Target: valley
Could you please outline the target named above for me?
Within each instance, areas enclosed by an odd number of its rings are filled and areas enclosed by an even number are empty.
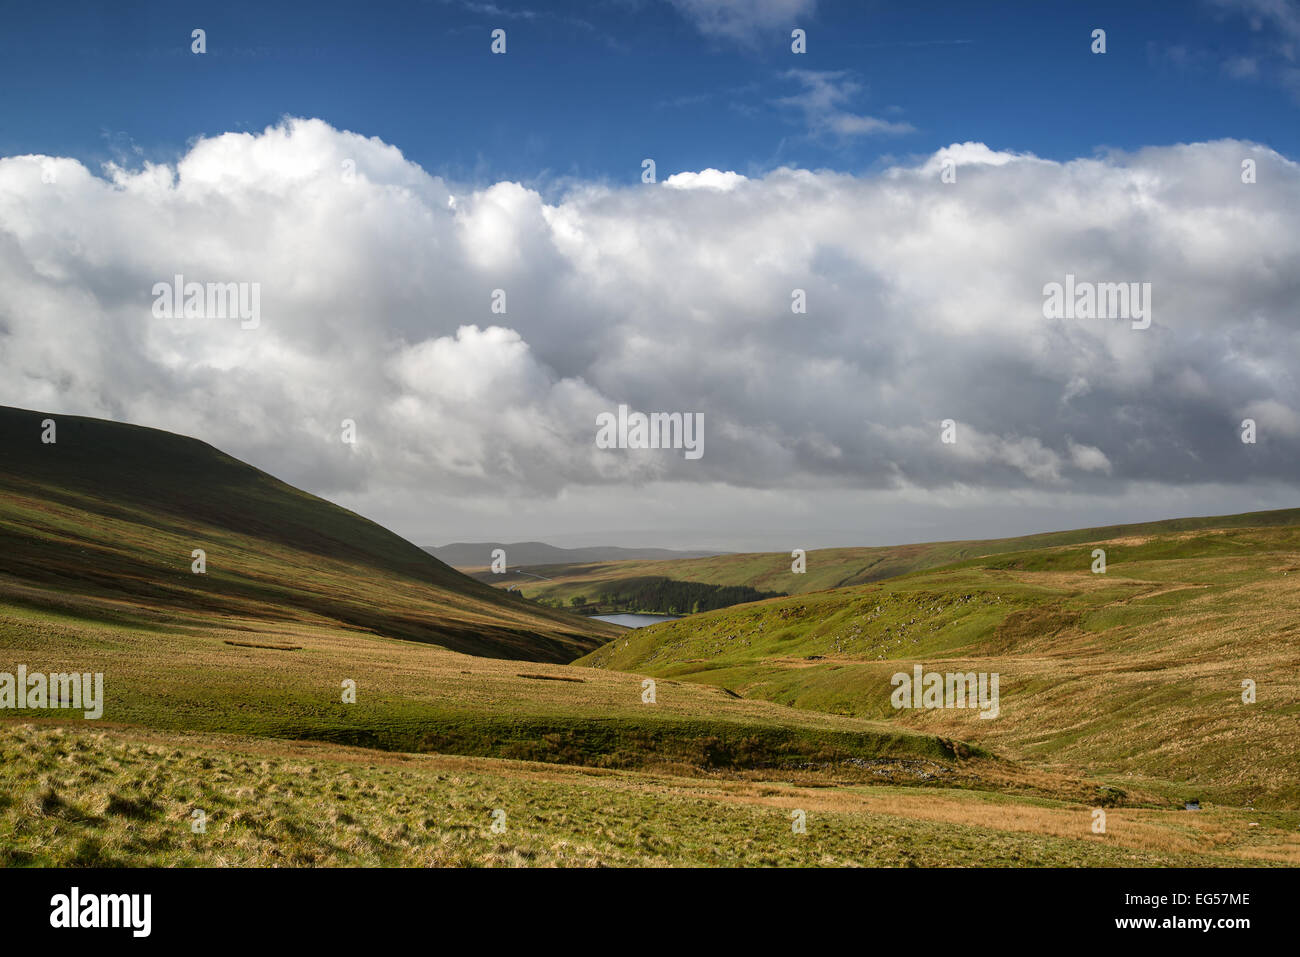
[[[0,673],[102,675],[92,718],[66,707],[0,705],[0,852],[6,865],[698,865],[955,866],[976,859],[991,866],[1284,865],[1300,863],[1300,811],[1295,730],[1300,711],[1300,511],[1075,531],[1003,541],[809,552],[806,575],[792,575],[785,555],[726,555],[530,568],[573,590],[633,587],[650,567],[669,581],[782,594],[629,630],[476,581],[362,517],[295,489],[190,438],[98,420],[58,417],[57,442],[41,442],[46,413],[0,408]],[[983,696],[978,707],[894,707],[895,676],[922,673],[995,676],[996,717]],[[1107,550],[1107,573],[1090,572],[1093,548]]]

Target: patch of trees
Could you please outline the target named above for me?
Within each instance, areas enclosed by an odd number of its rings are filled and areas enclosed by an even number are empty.
[[[784,593],[763,591],[744,585],[717,585],[697,582],[673,580],[665,577],[654,577],[602,583],[598,599],[599,610],[590,613],[636,612],[683,615],[692,614],[759,600],[784,596]],[[585,606],[586,599],[572,601],[575,606]]]

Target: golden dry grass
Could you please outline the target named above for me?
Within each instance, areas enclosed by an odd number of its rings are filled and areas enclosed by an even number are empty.
[[[1154,789],[1170,803],[1197,797],[1242,805],[1300,808],[1300,756],[1295,745],[1300,693],[1300,535],[1291,527],[1190,531],[1167,535],[1131,535],[1099,543],[994,556],[882,583],[742,606],[646,629],[605,646],[580,662],[722,685],[743,694],[815,710],[891,721],[912,729],[978,743],[1008,758]],[[890,676],[919,664],[928,672],[984,672],[1000,674],[1000,716],[982,721],[972,709],[892,709]],[[1107,573],[1090,572],[1092,544],[1108,550]],[[1256,701],[1243,702],[1243,681],[1255,683]]]
[[[825,789],[772,782],[579,768],[490,759],[374,752],[338,746],[224,736],[0,724],[0,860],[14,864],[262,866],[374,865],[425,866],[888,866],[1293,865],[1300,861],[1297,815],[1253,814],[1211,806],[1197,813],[1132,808],[1108,809],[1105,834],[1093,834],[1091,808],[1070,802],[967,791],[918,791],[889,787]],[[194,834],[191,826],[194,809],[206,811],[206,833]],[[808,833],[794,834],[791,813],[805,811]],[[505,811],[505,831],[492,831],[496,810]]]

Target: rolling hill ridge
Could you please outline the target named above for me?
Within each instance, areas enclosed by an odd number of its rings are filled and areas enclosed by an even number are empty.
[[[591,653],[578,663],[724,686],[745,696],[959,737],[1038,766],[1065,766],[1139,786],[1168,781],[1174,798],[1213,795],[1216,800],[1300,805],[1300,757],[1295,748],[1300,697],[1300,511],[1264,513],[1258,525],[1245,525],[1242,517],[1140,526],[1145,531],[1063,545],[1056,536],[1037,536],[1043,547],[984,555],[870,584],[807,593],[726,608],[638,630]],[[1000,715],[982,720],[973,710],[896,708],[891,700],[893,675],[927,672],[1000,674]],[[1106,572],[1092,571],[1094,547],[1106,551]]]
[[[554,662],[571,660],[615,632],[602,623],[537,606],[472,580],[371,521],[284,483],[197,440],[147,428],[93,419],[0,407],[0,599],[29,604],[75,603],[82,614],[130,622],[169,611],[203,611],[209,615],[332,623],[389,637],[431,643],[470,654]],[[43,420],[56,421],[55,443],[42,443]],[[193,573],[195,549],[205,552],[206,573]]]
[[[794,595],[871,583],[983,556],[1102,541],[1131,536],[1167,535],[1204,529],[1300,525],[1300,508],[1219,516],[1181,518],[1133,524],[1086,528],[999,539],[954,541],[869,547],[819,549],[806,552],[806,573],[792,574],[789,552],[729,553],[695,559],[639,561],[604,561],[573,564],[529,566],[525,574],[495,575],[487,571],[470,572],[479,580],[498,587],[513,587],[529,598],[568,608],[576,597],[598,606],[603,597],[633,590],[638,584],[665,580],[725,587],[746,587],[765,592]],[[668,613],[668,608],[644,607],[626,610]]]

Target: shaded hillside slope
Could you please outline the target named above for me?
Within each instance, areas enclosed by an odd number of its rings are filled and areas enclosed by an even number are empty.
[[[0,407],[0,600],[40,607],[72,601],[81,616],[130,623],[142,614],[170,610],[224,616],[336,623],[390,637],[432,643],[469,654],[567,662],[615,631],[601,623],[537,606],[473,581],[373,522],[286,484],[195,439],[126,424]],[[57,422],[57,442],[43,444],[41,422],[48,417]],[[206,552],[206,574],[194,574],[191,567],[195,548]]]

